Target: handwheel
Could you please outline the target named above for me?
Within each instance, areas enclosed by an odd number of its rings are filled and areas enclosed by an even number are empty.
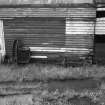
[[[20,40],[14,40],[13,45],[13,52],[12,50],[13,55],[12,53],[13,58],[13,62],[17,63],[18,61],[17,57],[18,59],[18,50],[21,46],[22,48],[22,44]]]

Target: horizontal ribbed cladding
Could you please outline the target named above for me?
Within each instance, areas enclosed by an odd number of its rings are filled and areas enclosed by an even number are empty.
[[[64,43],[65,38],[64,33],[65,35],[65,22],[64,18],[15,18],[17,19],[5,20],[4,21],[4,32],[6,48],[7,54],[11,56],[12,52],[13,41],[17,38],[18,38],[22,39],[25,45],[25,46],[34,47],[63,47],[65,42]]]
[[[95,0],[95,3],[97,7],[104,7],[105,5],[105,0]]]
[[[96,16],[96,12],[95,8],[69,8],[68,11],[68,16],[72,18],[94,18]]]
[[[97,13],[96,25],[95,32],[95,60],[96,62],[102,64],[100,63],[104,64],[105,60],[105,8],[98,8]]]
[[[73,18],[74,17],[78,18],[85,17],[91,18],[95,17],[95,8],[89,8],[91,7],[87,8],[82,8],[82,7],[80,8],[0,8],[0,18],[4,18],[15,17],[69,17]]]
[[[80,20],[76,19],[78,20],[74,20],[72,21],[71,19],[67,18],[66,23],[66,47],[75,48],[77,48],[77,51],[76,49],[75,54],[80,55],[85,54],[93,50],[93,45],[94,29],[94,21],[92,20],[88,21],[90,20],[86,21],[82,20],[82,19]],[[82,50],[78,50],[78,48],[81,49]]]
[[[97,18],[96,22],[96,26],[95,33],[97,35],[105,35],[105,17],[101,17],[103,18]]]
[[[95,1],[97,4],[101,4],[105,3],[105,0],[95,0]]]
[[[13,5],[17,5],[22,4],[20,5],[25,4],[37,4],[35,5],[42,4],[72,4],[83,3],[87,3],[91,4],[95,1],[93,0],[0,0],[0,5],[9,5],[7,4],[11,5],[9,4]]]

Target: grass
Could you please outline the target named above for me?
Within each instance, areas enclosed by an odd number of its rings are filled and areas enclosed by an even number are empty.
[[[40,80],[44,81],[49,80],[60,80],[71,79],[75,78],[73,79],[89,78],[93,78],[97,79],[104,78],[105,76],[105,67],[103,66],[94,65],[90,66],[78,67],[67,67],[67,68],[60,66],[40,64],[30,64],[22,66],[14,65],[0,65],[0,81],[15,81],[32,80]]]

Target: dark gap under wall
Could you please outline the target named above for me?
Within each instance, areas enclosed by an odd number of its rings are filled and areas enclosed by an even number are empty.
[[[95,35],[95,43],[105,43],[105,35]]]
[[[97,19],[98,18],[105,17],[105,11],[97,11],[96,14]]]

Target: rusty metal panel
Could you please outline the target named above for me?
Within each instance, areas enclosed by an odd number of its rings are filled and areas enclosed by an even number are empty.
[[[104,17],[102,18],[97,18],[96,25],[95,34],[100,35],[105,35],[105,18]]]
[[[65,22],[64,18],[15,18],[17,19],[8,20],[4,20],[4,32],[6,48],[7,54],[11,55],[12,54],[12,50],[13,40],[16,40],[14,39],[18,38],[22,39],[25,45],[25,46],[32,47],[44,47],[42,46],[47,47],[45,46],[50,47],[59,47],[64,46],[64,42],[65,36],[64,37],[65,31]]]
[[[78,4],[78,3],[89,3],[89,4],[92,4],[94,2],[94,0],[0,0],[0,5],[10,5],[11,4],[11,5],[20,5],[20,4],[35,4],[38,5],[38,4]],[[105,1],[103,0],[103,1]],[[102,0],[101,0],[102,1]]]
[[[10,18],[17,17],[67,17],[76,18],[74,17],[79,18],[83,18],[81,17],[86,18],[86,17],[91,18],[95,18],[96,14],[96,12],[95,8],[0,8],[0,18],[7,18],[12,17]]]

